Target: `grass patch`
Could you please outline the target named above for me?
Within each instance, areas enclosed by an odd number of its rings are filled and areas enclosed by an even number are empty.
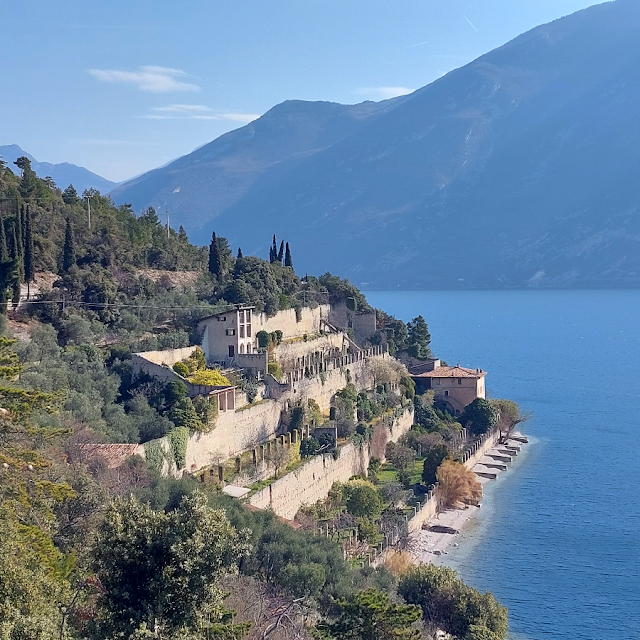
[[[269,401],[270,400],[265,398],[254,402],[249,404],[247,404],[235,409],[235,413],[240,412],[265,403]]]

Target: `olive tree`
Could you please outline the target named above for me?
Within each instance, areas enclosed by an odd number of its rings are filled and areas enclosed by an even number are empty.
[[[94,548],[94,569],[101,585],[94,636],[101,639],[142,637],[175,638],[179,637],[202,638],[223,624],[231,634],[242,631],[228,622],[228,614],[223,605],[224,595],[216,583],[220,576],[235,569],[238,561],[249,549],[246,532],[239,532],[231,525],[222,511],[209,509],[205,496],[200,491],[184,497],[177,509],[168,513],[156,511],[132,497],[115,501],[110,508],[100,529]]]

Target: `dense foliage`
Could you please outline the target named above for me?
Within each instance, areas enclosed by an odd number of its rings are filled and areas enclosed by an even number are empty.
[[[417,638],[429,633],[419,622],[421,602],[399,602],[396,579],[384,569],[363,568],[347,559],[333,537],[291,528],[269,512],[254,513],[193,478],[164,478],[159,472],[168,461],[183,467],[189,433],[209,429],[218,407],[202,398],[189,399],[185,382],[177,379],[167,384],[146,376],[131,378],[131,352],[193,345],[197,320],[232,303],[252,303],[265,312],[342,301],[354,312],[370,309],[365,298],[352,284],[333,275],[299,278],[293,270],[292,246],[272,247],[271,261],[232,252],[224,238],[214,236],[208,248],[191,246],[184,231],[169,229],[152,208],[137,218],[128,205],[118,207],[94,190],[79,196],[71,185],[62,191],[50,180],[37,178],[26,158],[21,158],[19,178],[0,165],[0,297],[18,303],[21,284],[30,284],[30,302],[12,315],[25,340],[6,338],[6,318],[0,314],[0,574],[0,640],[97,640],[159,638],[167,640],[255,637],[283,638],[278,625],[286,615],[300,638],[309,638],[309,627],[322,620],[317,631],[334,638]],[[425,409],[412,437],[388,452],[400,469],[433,444],[428,438],[445,440],[457,431],[456,424],[413,393],[415,388],[403,369],[387,364],[374,370],[375,390],[358,394],[348,378],[332,409],[339,434],[361,443],[375,439],[372,422],[414,402]],[[407,530],[402,487],[356,478],[333,489],[324,521],[351,527],[358,539],[373,544]],[[408,325],[382,313],[380,331],[371,341],[389,340],[390,347],[423,359],[430,354],[428,327],[421,317]],[[116,469],[87,453],[86,443],[146,443],[146,461],[134,456]],[[196,384],[228,384],[220,372],[207,369],[201,350],[173,367],[184,380]],[[274,620],[232,614],[225,602],[243,600],[245,587],[267,599],[262,611],[285,612]],[[291,422],[319,428],[324,418],[310,399],[291,409]],[[320,433],[303,441],[304,456],[336,449],[335,435]],[[475,616],[466,629],[468,638],[501,631],[488,617]],[[261,337],[262,348],[270,349],[283,338],[275,332]],[[36,273],[52,272],[46,284],[36,284]],[[250,402],[257,392],[248,380],[246,390]]]

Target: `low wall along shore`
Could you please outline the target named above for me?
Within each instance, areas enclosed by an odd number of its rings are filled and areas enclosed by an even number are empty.
[[[271,508],[277,515],[292,520],[302,505],[314,503],[327,497],[334,482],[345,482],[355,475],[366,475],[370,460],[369,446],[350,443],[341,447],[337,459],[328,454],[312,458],[296,470],[277,480],[252,496],[248,501],[252,506],[262,509]],[[413,410],[409,410],[394,420],[389,433],[389,441],[396,441],[412,427],[414,415]]]
[[[463,456],[463,464],[469,471],[479,462],[486,453],[496,445],[500,437],[500,433],[498,431],[488,434],[486,434],[471,447]],[[430,491],[427,495],[427,499],[416,512],[414,516],[408,521],[408,526],[409,534],[419,531],[424,523],[437,514],[437,501],[433,491]]]

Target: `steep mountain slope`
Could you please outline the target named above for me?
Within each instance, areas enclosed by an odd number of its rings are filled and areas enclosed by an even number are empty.
[[[227,133],[214,141],[167,165],[142,175],[115,188],[111,194],[116,201],[131,203],[136,210],[151,205],[160,209],[169,208],[173,220],[184,225],[194,238],[203,243],[209,241],[199,230],[210,220],[238,201],[248,190],[260,175],[277,175],[280,163],[286,160],[293,160],[317,153],[355,132],[369,120],[390,109],[404,98],[398,98],[378,103],[368,102],[357,105],[343,105],[326,102],[287,101],[273,108],[259,119],[237,130]]]
[[[50,176],[61,189],[65,189],[69,184],[73,184],[80,195],[86,189],[93,188],[97,189],[102,193],[108,193],[116,184],[82,167],[68,163],[53,164],[46,162],[40,162],[16,145],[0,146],[0,154],[14,174],[19,174],[19,169],[12,163],[19,157],[24,156],[31,160],[31,166],[40,178]]]
[[[297,268],[316,272],[326,268],[348,274],[356,283],[379,287],[640,286],[640,182],[636,179],[640,166],[640,4],[631,0],[619,0],[592,8],[535,29],[368,118],[358,128],[315,153],[285,157],[274,169],[261,173],[235,202],[220,207],[223,213],[210,222],[198,239],[203,242],[213,228],[246,251],[265,250],[272,230],[291,242]],[[294,249],[311,245],[314,250],[300,256]],[[219,202],[225,195],[209,191],[209,196]],[[220,184],[219,190],[229,194],[233,189]]]

